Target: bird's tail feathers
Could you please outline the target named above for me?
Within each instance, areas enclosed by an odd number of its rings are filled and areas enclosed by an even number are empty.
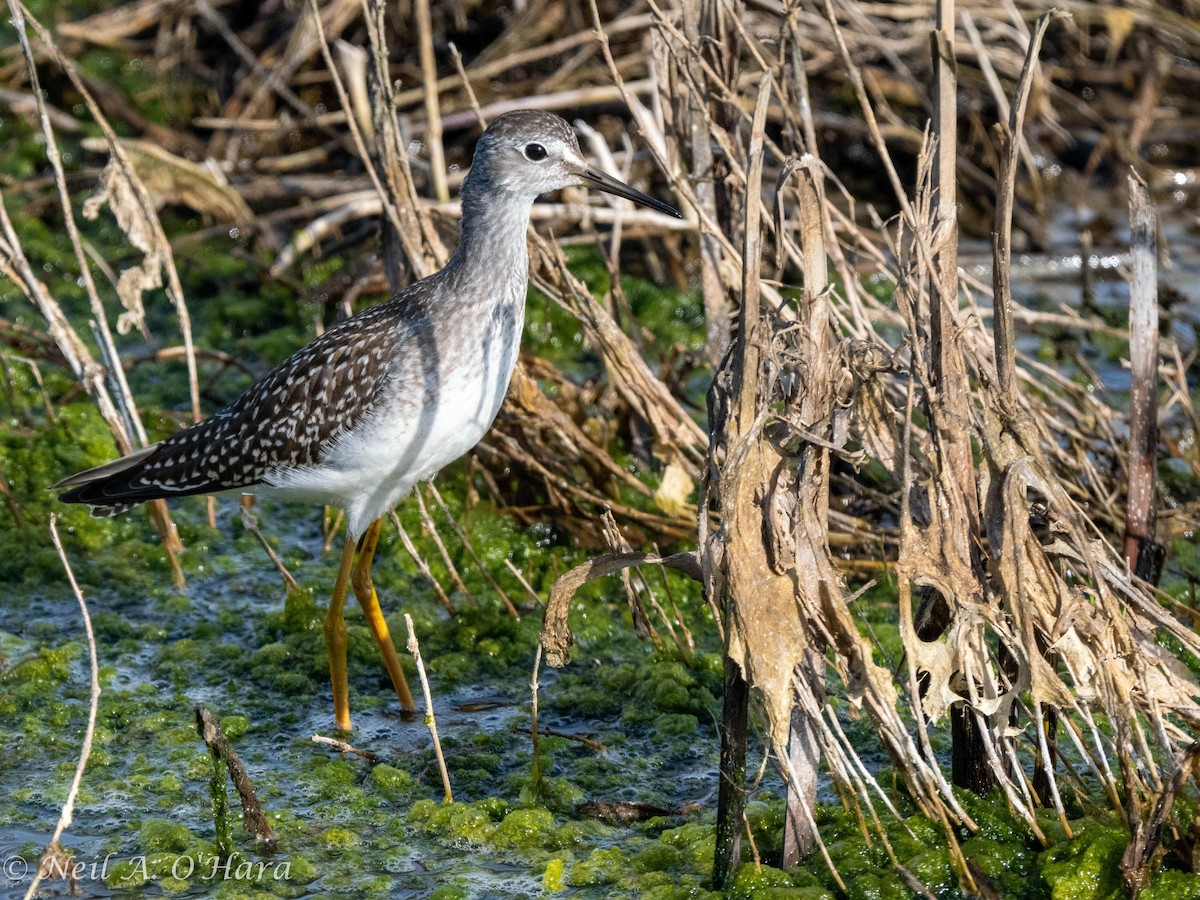
[[[104,480],[138,465],[155,452],[158,446],[154,444],[102,465],[75,474],[50,486],[49,490],[59,490],[76,488]]]
[[[50,490],[65,491],[58,496],[61,501],[71,503],[87,503],[91,508],[91,515],[95,517],[111,517],[132,508],[138,503],[121,503],[117,498],[105,496],[104,487],[109,480],[141,465],[159,447],[155,444],[115,460],[73,475],[51,486]]]

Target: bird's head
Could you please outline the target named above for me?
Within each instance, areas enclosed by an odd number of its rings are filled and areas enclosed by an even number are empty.
[[[671,206],[646,195],[610,176],[588,163],[570,126],[564,119],[552,113],[536,110],[519,110],[503,114],[494,120],[477,143],[468,182],[479,189],[481,195],[491,190],[500,190],[529,199],[569,186],[584,186],[604,191],[679,218],[681,214]]]

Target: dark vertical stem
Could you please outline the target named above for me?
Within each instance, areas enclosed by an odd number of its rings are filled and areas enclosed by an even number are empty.
[[[726,885],[740,864],[742,824],[745,804],[745,771],[749,694],[749,686],[738,664],[726,654],[724,660],[724,682],[716,840],[713,876],[713,887],[719,890]]]
[[[952,784],[980,795],[986,795],[996,783],[989,765],[984,745],[984,737],[979,728],[979,723],[973,711],[962,702],[951,708],[952,765]]]

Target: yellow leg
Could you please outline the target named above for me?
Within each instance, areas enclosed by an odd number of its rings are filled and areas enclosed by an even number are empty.
[[[358,558],[354,566],[352,580],[355,594],[366,616],[368,625],[376,641],[401,705],[406,712],[415,713],[416,707],[403,672],[374,588],[371,576],[371,569],[382,527],[382,519],[377,519],[369,526],[360,543]]]
[[[347,662],[347,634],[343,613],[354,554],[354,541],[348,537],[335,583],[333,594],[324,622],[324,631],[329,664],[335,715],[336,727],[342,730],[351,730],[349,711]]]

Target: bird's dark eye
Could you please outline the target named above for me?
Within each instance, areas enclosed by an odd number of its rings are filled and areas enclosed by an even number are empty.
[[[541,144],[535,143],[531,143],[526,146],[524,151],[527,158],[533,161],[539,161],[545,159],[547,155],[547,151]]]

